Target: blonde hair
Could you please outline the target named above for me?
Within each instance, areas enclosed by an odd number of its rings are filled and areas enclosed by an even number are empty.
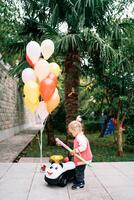
[[[78,132],[82,132],[83,128],[81,122],[82,120],[80,116],[77,116],[76,120],[74,120],[68,124],[68,129],[71,130],[76,130],[77,128]]]

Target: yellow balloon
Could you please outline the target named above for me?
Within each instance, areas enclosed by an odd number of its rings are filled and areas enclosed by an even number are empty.
[[[26,106],[26,107],[30,112],[34,113],[36,110],[39,104],[39,100],[34,104],[31,103],[31,101],[30,103],[26,97],[24,98],[24,102]]]
[[[27,84],[24,85],[24,94],[26,95],[30,93],[32,94],[33,93],[37,95],[38,97],[40,93],[39,90],[39,85],[35,82],[33,81],[29,81],[25,83]]]
[[[32,81],[28,81],[24,86],[24,93],[26,97],[30,103],[35,104],[38,100],[38,98],[40,94],[39,90],[39,86],[36,82]]]
[[[54,93],[49,101],[46,102],[47,109],[50,114],[59,104],[60,102],[60,96],[59,96],[57,88],[56,88]]]
[[[27,94],[29,95],[25,95],[25,96],[31,104],[36,104],[36,103],[38,100],[38,96],[33,94]]]
[[[50,63],[49,65],[50,69],[50,73],[51,72],[54,74],[56,74],[54,75],[58,77],[60,75],[61,71],[61,70],[58,64],[57,64],[53,62],[54,63]]]

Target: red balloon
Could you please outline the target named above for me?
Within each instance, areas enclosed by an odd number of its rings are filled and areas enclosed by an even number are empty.
[[[28,56],[27,54],[26,56],[26,60],[29,64],[31,66],[34,68],[34,64],[35,65]]]
[[[53,73],[49,73],[48,78],[49,78],[55,82],[55,88],[57,86],[57,82],[58,82],[57,78]]]
[[[48,101],[50,99],[54,92],[56,87],[55,84],[55,83],[52,79],[48,78],[44,79],[43,79],[40,84],[40,89],[41,97],[42,97],[44,101]]]

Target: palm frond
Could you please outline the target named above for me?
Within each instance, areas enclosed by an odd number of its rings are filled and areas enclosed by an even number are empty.
[[[94,12],[95,9],[98,8],[104,8],[104,4],[105,5],[109,4],[109,2],[107,2],[104,0],[78,0],[75,5],[76,9],[77,10],[81,12],[81,11],[85,9],[89,9]]]
[[[39,24],[39,28],[43,33],[40,39],[40,41],[41,41],[47,38],[54,40],[58,39],[56,38],[59,37],[59,33],[57,28],[54,28],[50,25],[48,25],[50,24],[45,22],[42,24],[43,23]]]
[[[109,42],[100,37],[100,35],[94,31],[89,30],[91,29],[86,28],[82,33],[85,39],[88,43],[88,51],[90,55],[94,52],[100,52],[100,56],[102,60],[105,59],[109,59],[109,60],[117,57],[118,55],[118,54],[112,47]]]
[[[56,4],[54,10],[53,8],[53,12],[50,19],[50,24],[53,25],[51,26],[55,28],[56,27],[59,14],[59,11],[58,4]]]
[[[70,34],[63,36],[58,42],[57,48],[59,52],[63,52],[64,53],[69,51],[69,49],[75,50],[78,49],[78,50],[81,49],[82,43],[80,36],[77,34]]]
[[[20,78],[21,76],[22,71],[26,68],[28,67],[28,63],[26,61],[24,57],[23,56],[19,63],[14,65],[10,67],[9,72],[9,74],[13,76],[18,77]]]

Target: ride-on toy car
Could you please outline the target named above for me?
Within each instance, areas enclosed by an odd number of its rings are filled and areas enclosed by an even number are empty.
[[[45,181],[50,185],[57,185],[63,187],[67,185],[67,183],[74,180],[74,174],[75,174],[74,172],[75,166],[74,162],[70,161],[66,162],[63,162],[63,156],[59,155],[54,155],[50,157],[50,165],[46,167],[45,174]]]

